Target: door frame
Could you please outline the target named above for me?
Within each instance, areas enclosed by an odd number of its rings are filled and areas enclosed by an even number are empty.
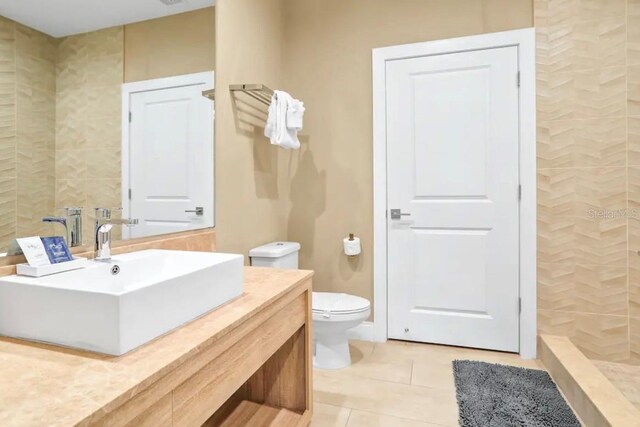
[[[364,326],[358,336],[375,341],[386,341],[388,337],[387,228],[387,218],[386,93],[386,62],[424,56],[512,46],[517,46],[520,76],[519,110],[520,114],[519,130],[520,138],[519,161],[519,177],[522,192],[519,211],[519,234],[520,254],[519,259],[521,308],[519,331],[519,352],[522,358],[536,358],[536,326],[536,126],[535,57],[535,32],[534,27],[516,30],[373,49],[372,54],[373,100],[373,163],[374,257],[374,321]]]
[[[203,90],[214,89],[214,71],[202,72],[148,80],[126,83],[122,84],[121,97],[122,105],[121,128],[122,132],[121,143],[121,202],[123,218],[128,218],[130,214],[130,200],[128,196],[130,185],[130,171],[129,167],[130,159],[129,147],[130,143],[130,103],[131,95],[135,93],[175,88],[200,84],[204,85]],[[211,115],[210,138],[214,145],[214,103],[210,102]],[[213,213],[213,223],[211,227],[215,227],[215,182],[214,182],[211,208]],[[131,237],[129,227],[122,227],[122,236],[126,239]],[[215,175],[215,159],[211,158],[212,180]],[[215,145],[213,151],[215,157]]]

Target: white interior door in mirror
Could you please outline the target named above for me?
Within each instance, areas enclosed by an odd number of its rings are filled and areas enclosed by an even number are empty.
[[[213,133],[214,119],[213,102],[202,96],[202,91],[213,88],[213,73],[200,73],[195,75],[182,76],[132,84],[137,86],[134,90],[124,94],[128,99],[130,113],[127,119],[128,146],[123,148],[123,152],[128,151],[128,155],[123,157],[123,199],[124,214],[139,221],[139,225],[123,231],[125,237],[139,237],[213,227],[214,223],[214,154]]]

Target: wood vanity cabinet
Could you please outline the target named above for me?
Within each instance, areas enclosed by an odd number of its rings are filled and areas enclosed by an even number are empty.
[[[254,315],[224,337],[159,380],[147,390],[129,401],[97,424],[158,427],[163,426],[187,427],[192,426],[274,426],[282,427],[306,426],[310,423],[312,402],[311,315],[311,280],[309,279]]]
[[[0,399],[0,426],[52,425],[157,427],[226,426],[305,426],[310,423],[312,408],[312,361],[311,272],[246,267],[243,296],[121,357],[110,357],[17,340],[0,339],[0,374],[0,389],[7,399]],[[6,373],[20,371],[25,373],[12,381]],[[16,406],[15,401],[28,402]]]

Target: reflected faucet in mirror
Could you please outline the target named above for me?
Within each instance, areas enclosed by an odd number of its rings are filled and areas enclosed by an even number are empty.
[[[111,218],[111,209],[107,208],[95,208],[95,253],[94,260],[98,261],[109,262],[111,259],[111,254],[112,232],[113,225],[120,225],[133,226],[138,224],[138,219],[115,219]],[[116,209],[121,210],[121,208]]]
[[[61,223],[65,228],[65,235],[68,246],[73,247],[81,246],[83,244],[82,239],[82,207],[68,207],[63,209],[66,211],[66,216],[62,217],[48,216],[42,218],[42,221],[46,223]]]

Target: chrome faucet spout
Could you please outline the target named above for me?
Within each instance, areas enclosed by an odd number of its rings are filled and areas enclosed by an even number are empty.
[[[42,218],[42,221],[46,223],[57,223],[62,224],[65,228],[65,235],[67,243],[70,247],[76,247],[82,245],[82,207],[67,207],[63,209],[66,211],[66,217],[48,216]]]
[[[133,226],[138,224],[138,219],[111,219],[111,210],[106,208],[96,208],[95,236],[95,254],[94,258],[96,261],[109,262],[111,258],[112,230],[114,225],[120,225]]]
[[[102,261],[109,262],[111,258],[111,238],[112,240],[111,231],[113,226],[107,223],[99,226],[96,230],[96,248],[94,260],[98,261]]]
[[[67,226],[67,222],[66,218],[62,217],[48,216],[42,217],[42,221],[46,223],[59,223],[66,227]]]

